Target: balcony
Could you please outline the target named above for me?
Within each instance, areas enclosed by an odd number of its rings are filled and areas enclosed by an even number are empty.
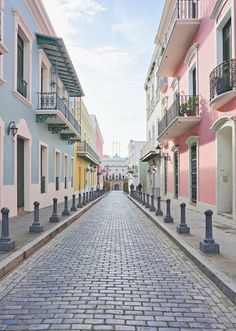
[[[160,141],[173,139],[179,136],[190,129],[201,121],[201,118],[199,114],[199,96],[180,95],[182,96],[178,96],[170,108],[166,110],[164,115],[158,123],[158,135],[159,133],[158,140]]]
[[[173,13],[169,21],[170,22],[164,37],[164,40],[162,40],[162,48],[159,66],[158,71],[158,75],[163,77],[165,76],[169,77],[173,77],[178,66],[188,49],[190,44],[200,25],[199,12],[199,0],[178,0],[174,8]]]
[[[142,162],[146,162],[154,158],[160,154],[160,153],[157,149],[156,151],[157,144],[156,140],[152,139],[154,140],[149,140],[143,147],[141,151],[141,160]]]
[[[210,77],[210,106],[214,109],[218,109],[220,108],[236,97],[236,59],[231,59],[226,61],[225,61],[219,65],[211,72]]]
[[[63,140],[67,140],[69,144],[77,141],[81,138],[81,129],[80,125],[71,112],[57,94],[56,92],[44,92],[38,94],[38,110],[36,110],[36,122],[44,122],[48,124],[48,130],[52,132],[53,134],[60,133],[60,138]]]
[[[168,86],[168,81],[167,77],[159,77],[159,81],[158,83],[159,87],[158,87],[160,92],[165,93],[166,90]]]
[[[78,144],[77,155],[85,159],[90,162],[94,165],[99,165],[100,163],[99,157],[95,152],[86,142],[87,141],[79,141]]]

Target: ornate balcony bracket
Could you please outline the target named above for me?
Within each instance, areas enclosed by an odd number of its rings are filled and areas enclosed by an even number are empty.
[[[60,135],[60,139],[64,141],[68,141],[68,142],[74,139],[75,137],[76,139],[76,135],[73,133],[68,134],[70,133],[61,133]]]
[[[57,134],[61,132],[62,131],[64,131],[69,129],[67,125],[65,124],[49,124],[48,127],[48,131],[51,131],[53,135],[54,134]]]
[[[36,122],[44,122],[49,118],[56,118],[57,116],[58,115],[44,114],[37,114],[36,117]]]

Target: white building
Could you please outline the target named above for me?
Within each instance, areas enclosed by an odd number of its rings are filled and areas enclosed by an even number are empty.
[[[141,182],[140,173],[140,156],[141,150],[145,144],[147,142],[143,141],[138,141],[130,140],[128,147],[128,155],[129,159],[128,168],[128,183],[129,189],[131,184],[133,184],[135,189]]]
[[[143,188],[146,192],[157,197],[161,192],[161,164],[160,151],[157,140],[158,134],[158,119],[161,113],[161,109],[165,109],[165,103],[167,103],[167,99],[163,98],[161,92],[163,92],[167,86],[167,81],[157,76],[158,63],[157,62],[158,54],[156,53],[160,50],[156,47],[149,67],[145,83],[146,99],[146,143],[143,147],[141,151],[141,162],[147,162],[148,166],[146,174],[147,178],[146,182],[147,186]]]
[[[123,158],[117,155],[116,155],[112,157],[104,157],[103,162],[104,166],[106,170],[106,180],[110,182],[111,184],[111,189],[114,190],[119,190],[123,189],[123,185],[126,180],[127,182],[128,168],[128,158]]]

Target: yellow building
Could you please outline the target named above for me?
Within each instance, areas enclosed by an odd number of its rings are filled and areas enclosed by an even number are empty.
[[[97,169],[100,163],[99,157],[96,152],[96,134],[94,124],[90,116],[82,99],[78,97],[75,102],[75,106],[77,119],[81,126],[81,141],[74,144],[74,190],[81,193],[85,192],[89,192],[92,188],[96,191],[97,183]]]

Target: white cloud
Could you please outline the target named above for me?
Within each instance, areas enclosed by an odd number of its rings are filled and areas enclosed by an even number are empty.
[[[56,29],[58,35],[61,35],[76,32],[76,25],[79,21],[83,21],[91,23],[95,21],[95,17],[100,13],[105,12],[106,8],[96,0],[53,0],[47,1],[49,0],[42,0],[52,20],[52,22]]]
[[[117,76],[121,70],[125,69],[131,62],[134,56],[130,53],[126,51],[120,50],[114,47],[109,46],[89,48],[82,48],[75,45],[71,45],[67,48],[69,48],[70,54],[73,60],[78,66],[85,65],[100,72],[114,76]]]
[[[140,34],[144,29],[144,24],[141,20],[135,19],[137,20],[131,19],[125,19],[127,20],[123,20],[118,23],[114,23],[112,26],[112,32],[115,33],[119,33],[123,35],[127,40],[133,43],[140,42],[141,38],[140,39]]]

